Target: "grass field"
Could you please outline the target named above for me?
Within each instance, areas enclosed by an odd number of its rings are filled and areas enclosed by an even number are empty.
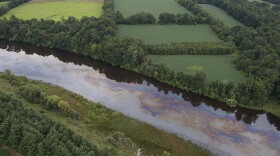
[[[178,13],[185,13],[187,12],[191,14],[190,12],[181,6],[174,0],[114,0],[114,5],[115,11],[119,11],[125,16],[123,17],[127,17],[140,12],[145,12],[153,14],[157,19],[159,15],[159,14],[164,12],[177,14]]]
[[[8,4],[10,2],[6,1],[3,1],[5,2],[0,2],[0,6],[4,6]]]
[[[178,155],[194,155],[198,156],[203,155],[210,155],[210,153],[200,147],[180,138],[174,134],[170,134],[159,130],[150,125],[128,117],[106,108],[99,104],[89,101],[82,97],[76,94],[59,87],[37,81],[30,80],[23,83],[30,85],[30,84],[35,85],[42,89],[47,95],[57,95],[70,104],[70,107],[80,113],[80,120],[74,120],[56,112],[48,110],[41,105],[29,103],[23,97],[18,94],[18,87],[9,83],[6,79],[1,78],[1,71],[0,74],[0,91],[13,95],[14,97],[23,102],[24,107],[35,110],[36,112],[41,113],[55,121],[60,123],[71,129],[77,134],[88,140],[94,144],[100,149],[105,147],[114,149],[119,156],[130,156],[134,155],[140,146],[142,149],[143,155],[162,155],[163,151],[168,151],[173,154]],[[120,132],[125,135],[119,141],[112,141],[109,136],[111,132]],[[129,146],[122,142],[122,140],[126,141],[129,137],[136,146]],[[94,104],[96,109],[92,109]]]
[[[145,43],[150,44],[173,43],[171,42],[203,42],[207,41],[220,42],[220,38],[219,40],[217,36],[211,29],[210,26],[206,25],[119,25],[118,28],[118,35],[131,37],[134,38],[143,40]]]
[[[225,25],[229,27],[234,27],[232,26],[240,25],[242,26],[243,24],[238,21],[226,13],[226,12],[219,8],[215,6],[208,4],[199,4],[202,8],[203,10],[207,12],[213,17],[220,20],[220,21],[224,22]]]
[[[32,1],[19,6],[11,10],[3,16],[8,18],[12,15],[14,15],[19,18],[24,19],[30,19],[34,18],[39,19],[41,18],[46,19],[52,19],[56,21],[60,21],[62,17],[66,18],[69,16],[73,16],[79,19],[84,16],[92,16],[99,17],[102,13],[102,7],[103,3],[98,0],[49,0],[51,1],[43,0],[32,0]]]
[[[241,73],[234,68],[232,63],[231,63],[235,58],[237,56],[229,55],[160,55],[162,56],[156,55],[150,55],[149,57],[152,59],[153,63],[158,64],[162,63],[166,65],[176,72],[180,72],[181,71],[185,73],[193,75],[197,73],[195,72],[201,71],[205,73],[207,77],[207,81],[220,80],[224,81],[225,82],[231,81],[240,82],[244,81],[245,79]]]

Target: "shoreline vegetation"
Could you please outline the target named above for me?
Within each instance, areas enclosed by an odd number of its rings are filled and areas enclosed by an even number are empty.
[[[213,1],[199,0],[195,1],[189,0],[177,0],[178,3],[192,13],[192,15],[186,13],[178,15],[170,13],[161,13],[157,19],[151,14],[143,12],[124,18],[121,12],[114,10],[114,4],[113,0],[104,0],[103,8],[103,14],[99,17],[82,17],[80,20],[72,17],[58,21],[40,19],[24,20],[12,16],[8,19],[0,19],[0,38],[12,41],[17,41],[52,48],[60,49],[89,56],[94,59],[109,63],[113,65],[145,75],[172,86],[220,101],[232,107],[243,106],[248,108],[264,110],[280,117],[280,60],[279,56],[280,42],[280,12],[265,5],[243,1],[217,0]],[[196,55],[203,54],[218,55],[225,54],[229,55],[234,54],[238,57],[233,62],[235,69],[241,72],[247,78],[246,82],[231,82],[215,81],[207,82],[205,73],[200,71],[193,75],[188,75],[182,72],[176,72],[168,67],[164,64],[155,64],[147,56],[152,53],[159,54],[163,51],[166,54],[178,55],[183,53],[185,55],[189,54]],[[154,45],[147,45],[141,40],[119,36],[117,34],[119,24],[138,25],[136,24],[187,25],[208,24],[218,37],[224,43],[218,46],[214,43],[198,46],[203,43],[188,42]],[[158,140],[158,137],[152,138],[154,142],[134,139],[131,133],[126,135],[139,144],[147,145],[147,152],[160,149],[154,153],[160,153],[164,151],[178,152],[177,155],[182,155],[182,151],[186,150],[185,146],[189,146],[190,155],[196,155],[197,151],[205,152],[202,148],[178,138],[172,142],[168,141],[163,144]],[[207,4],[212,5],[221,9],[245,26],[235,26],[231,28],[227,27],[224,23],[216,19],[206,12],[197,4]],[[0,16],[12,9],[24,3],[28,2],[28,0],[12,0],[4,7],[0,7]],[[72,110],[63,110],[62,108],[69,108],[63,101],[60,105],[65,114],[69,113],[75,116],[76,112]],[[174,139],[171,134],[161,132],[160,136],[166,139]],[[114,134],[108,137],[118,141],[119,137],[125,136],[119,133]],[[101,109],[101,112],[108,113],[106,109],[99,105],[97,107],[89,109]],[[116,121],[112,112],[107,116],[111,117],[112,121],[106,120],[106,122]],[[121,131],[132,132],[127,129],[122,129],[120,125],[119,127],[112,127]],[[105,149],[100,152],[114,152],[114,149]],[[119,122],[123,124],[128,119],[123,118]],[[149,126],[150,131],[159,132],[154,128]],[[49,88],[41,84],[40,88],[44,89]],[[131,145],[130,139],[123,139],[129,142],[128,144]],[[50,94],[54,94],[56,90],[51,90]],[[69,126],[74,130],[76,125]],[[76,129],[76,132],[81,135],[83,134]],[[111,127],[106,127],[109,133]],[[185,49],[183,50],[173,51],[175,49]],[[95,146],[100,147],[98,141]],[[69,121],[63,120],[66,125]],[[104,120],[99,118],[94,120]],[[158,147],[160,143],[163,147]],[[198,67],[194,65],[190,67]]]
[[[126,116],[102,106],[101,104],[90,101],[75,93],[69,91],[63,88],[39,81],[31,80],[21,76],[16,76],[7,70],[4,73],[0,72],[0,95],[5,95],[15,100],[20,102],[25,110],[32,110],[38,114],[46,117],[57,123],[61,124],[83,138],[85,138],[92,144],[96,145],[98,155],[121,155],[126,156],[134,155],[137,151],[138,148],[142,148],[142,153],[145,155],[157,154],[162,155],[167,154],[178,155],[211,155],[211,152],[197,145],[178,137],[178,136],[157,129],[150,125]],[[24,150],[19,149],[21,148],[13,147],[19,152],[26,154]],[[3,144],[2,140],[0,139],[0,144]],[[44,102],[44,97],[46,97],[46,102]],[[57,100],[58,105],[54,104]],[[75,112],[75,116],[74,114],[69,112]]]
[[[272,107],[279,109],[278,103],[280,95],[280,86],[279,58],[276,51],[278,43],[278,38],[271,42],[260,42],[255,38],[260,38],[267,41],[269,38],[259,32],[273,24],[279,17],[277,12],[272,11],[265,7],[254,10],[250,10],[255,4],[248,2],[243,2],[243,6],[234,7],[233,11],[226,10],[227,13],[245,25],[251,27],[237,26],[230,28],[226,27],[222,22],[212,17],[206,12],[196,3],[190,0],[180,0],[177,2],[195,15],[194,22],[202,24],[209,24],[212,29],[225,44],[218,46],[214,44],[208,44],[199,48],[195,42],[184,42],[170,45],[164,44],[152,46],[146,44],[139,40],[117,36],[117,24],[127,24],[128,20],[132,20],[137,24],[151,24],[150,21],[154,22],[156,20],[149,20],[152,16],[145,14],[136,14],[136,17],[140,16],[142,18],[129,18],[125,19],[120,12],[114,12],[114,4],[112,0],[105,0],[103,7],[103,14],[100,18],[90,17],[84,17],[80,20],[73,17],[57,22],[50,20],[22,20],[13,16],[9,19],[2,19],[0,30],[1,33],[0,38],[12,41],[19,41],[51,48],[55,48],[82,54],[111,64],[129,70],[151,77],[159,81],[184,90],[193,92],[225,103],[233,107],[238,105],[253,108],[269,110],[279,117],[280,114],[273,111]],[[234,63],[235,68],[243,73],[247,78],[246,83],[215,81],[207,82],[205,73],[200,71],[193,75],[188,75],[181,72],[176,72],[167,67],[165,64],[154,64],[147,56],[151,51],[158,54],[162,51],[169,54],[190,54],[194,55],[203,54],[211,54],[211,52],[216,51],[214,54],[237,54]],[[159,22],[164,25],[178,22],[184,25],[188,25],[189,16],[182,16],[174,19],[175,15],[164,13],[159,18]],[[247,21],[247,12],[243,13],[245,16],[238,16],[233,13],[243,8],[252,11],[254,16]],[[222,9],[226,6],[234,6],[236,2],[231,2],[227,3],[222,0],[218,0],[211,4]],[[258,17],[260,13],[263,16],[269,16],[266,26],[260,26],[264,19]],[[210,4],[204,0],[199,0],[198,4]],[[183,52],[179,50],[174,52],[169,52],[175,49],[184,49]],[[274,104],[268,109],[267,103]],[[27,1],[21,0],[16,0],[22,3]],[[275,102],[269,101],[273,97]],[[198,52],[194,47],[198,48]]]

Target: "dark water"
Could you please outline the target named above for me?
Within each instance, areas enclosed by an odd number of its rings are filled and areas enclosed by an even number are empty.
[[[150,78],[97,61],[92,60],[88,57],[67,52],[29,45],[27,44],[0,41],[0,71],[8,69],[18,75],[24,75],[32,79],[42,80],[48,82],[58,85],[80,94],[89,99],[98,102],[107,107],[155,126],[166,131],[176,134],[181,137],[206,146],[213,150],[217,153],[223,155],[254,155],[267,156],[280,155],[280,119],[271,114],[260,111],[252,110],[239,107],[235,108],[231,108],[224,104],[198,95],[180,90],[161,83]]]

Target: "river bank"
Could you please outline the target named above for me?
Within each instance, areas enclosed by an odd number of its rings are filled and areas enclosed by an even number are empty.
[[[233,108],[214,100],[207,98],[169,86],[139,74],[118,68],[102,62],[94,61],[89,57],[66,52],[28,45],[23,46],[13,45],[8,48],[9,52],[3,49],[0,54],[1,58],[0,66],[2,70],[8,69],[18,75],[24,75],[31,79],[42,80],[65,88],[74,92],[78,93],[87,98],[99,102],[106,107],[154,126],[167,132],[175,134],[184,139],[193,141],[222,153],[232,155],[244,155],[253,153],[250,149],[255,148],[260,149],[253,152],[257,155],[267,154],[272,155],[278,152],[277,143],[277,138],[280,138],[279,129],[279,119],[272,115],[263,111],[256,111],[239,107]],[[258,144],[248,136],[253,135],[262,138],[262,148],[258,148]],[[246,141],[246,146],[243,145]]]
[[[177,155],[182,155],[186,154],[191,155],[212,155],[208,151],[192,143],[182,139],[173,134],[170,134],[159,130],[149,125],[116,112],[99,104],[88,100],[79,95],[64,89],[58,86],[54,86],[40,81],[31,80],[21,81],[25,85],[34,85],[42,88],[45,93],[49,95],[57,95],[70,104],[73,109],[79,112],[81,119],[79,120],[73,120],[62,115],[55,111],[50,111],[43,107],[37,104],[27,102],[26,100],[17,93],[19,88],[18,86],[11,85],[11,83],[3,78],[3,73],[0,73],[0,81],[1,91],[11,94],[19,100],[23,102],[24,107],[35,110],[37,112],[41,113],[55,121],[61,123],[83,137],[87,139],[98,147],[98,148],[114,155],[134,155],[136,152],[138,147],[142,147],[142,154],[161,154],[165,151]],[[92,118],[92,110],[90,107],[94,105],[98,107],[99,114],[96,114],[96,117]],[[21,78],[15,76],[16,80]]]

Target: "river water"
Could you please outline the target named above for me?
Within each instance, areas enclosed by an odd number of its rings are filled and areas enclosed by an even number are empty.
[[[239,107],[235,108],[231,108],[222,103],[191,93],[174,88],[144,76],[112,66],[108,64],[93,60],[88,57],[67,52],[29,45],[27,44],[0,41],[0,71],[7,69],[18,75],[24,75],[31,79],[42,80],[60,86],[77,93],[93,101],[98,102],[107,107],[152,125],[158,128],[169,132],[174,133],[183,138],[208,147],[216,153],[220,155],[228,155],[241,156],[245,155],[264,156],[280,156],[280,119],[271,114]]]

